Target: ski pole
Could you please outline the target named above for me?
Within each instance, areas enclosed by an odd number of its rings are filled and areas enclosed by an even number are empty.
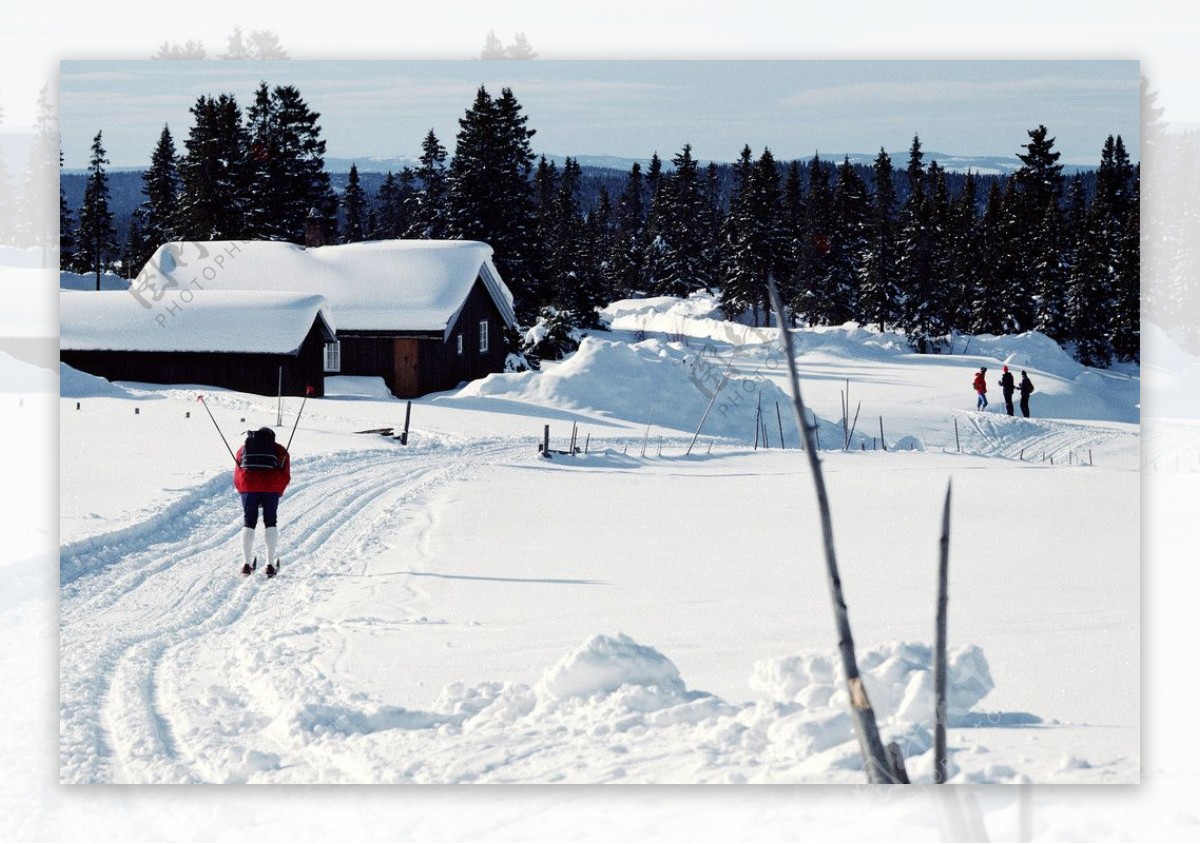
[[[303,400],[287,444],[285,450],[290,451],[290,446],[300,419],[303,413],[304,407],[308,397],[313,391],[313,386],[307,386],[304,398]]]
[[[223,434],[220,429],[218,424],[212,414],[210,410],[209,410],[202,394],[197,396],[198,401],[203,405],[205,409],[217,430],[218,433],[235,463],[237,463],[237,459]]]

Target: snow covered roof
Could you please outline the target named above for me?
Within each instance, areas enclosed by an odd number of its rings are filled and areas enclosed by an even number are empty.
[[[174,312],[165,308],[147,309],[129,292],[105,291],[97,292],[61,291],[60,296],[60,349],[72,351],[209,352],[289,354],[297,352],[316,320],[322,321],[327,340],[334,338],[334,327],[327,304],[321,296],[291,293],[198,290],[186,301],[180,299]]]
[[[492,247],[476,241],[390,240],[308,248],[285,242],[253,241],[217,241],[168,243],[159,248],[142,271],[155,284],[154,276],[170,276],[184,288],[193,282],[207,290],[254,290],[319,294],[326,298],[342,330],[412,332],[438,332],[447,338],[476,280],[480,278],[506,323],[515,326],[512,295],[491,262]]]

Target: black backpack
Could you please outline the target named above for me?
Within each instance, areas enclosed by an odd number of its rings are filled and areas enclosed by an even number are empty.
[[[275,449],[275,435],[272,429],[266,427],[247,432],[239,467],[245,469],[279,469],[279,462]]]

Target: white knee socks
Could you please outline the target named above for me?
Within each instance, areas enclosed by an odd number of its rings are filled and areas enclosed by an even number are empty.
[[[244,563],[249,566],[252,562],[255,531],[253,528],[243,527],[242,532],[242,542]]]
[[[276,557],[277,535],[278,531],[277,527],[265,527],[265,540],[267,552],[268,563],[272,565],[276,564]]]

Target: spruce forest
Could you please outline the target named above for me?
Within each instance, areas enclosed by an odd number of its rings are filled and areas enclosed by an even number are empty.
[[[201,96],[191,108],[193,121],[181,148],[165,125],[142,179],[143,198],[119,243],[109,204],[107,162],[101,131],[94,138],[83,200],[75,210],[60,194],[60,247],[64,269],[136,275],[159,244],[174,240],[268,239],[303,243],[311,214],[321,219],[326,244],[396,238],[461,238],[489,242],[523,324],[548,323],[550,337],[563,338],[568,329],[596,329],[596,307],[631,296],[683,296],[703,288],[718,292],[726,316],[761,325],[767,318],[766,279],[775,276],[795,324],[837,325],[850,321],[904,333],[915,350],[945,352],[956,334],[1009,334],[1037,330],[1060,342],[1087,366],[1139,359],[1139,165],[1133,163],[1120,135],[1097,140],[1097,169],[1066,176],[1047,126],[1027,128],[1018,170],[1008,176],[949,173],[926,155],[915,136],[904,161],[894,161],[882,148],[869,167],[842,161],[777,161],[769,150],[744,147],[733,164],[700,163],[687,145],[665,162],[655,153],[647,164],[590,184],[577,160],[551,161],[533,151],[534,130],[511,89],[494,96],[481,87],[460,121],[452,155],[432,130],[423,138],[418,164],[387,174],[374,192],[366,189],[355,166],[339,192],[327,171],[319,118],[294,86],[262,84],[244,111],[232,95]],[[565,342],[531,351],[560,355],[571,346]]]

